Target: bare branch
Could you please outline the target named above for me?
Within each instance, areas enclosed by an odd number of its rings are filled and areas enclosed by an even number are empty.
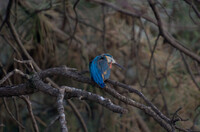
[[[7,104],[6,98],[3,98],[3,102],[7,111],[12,119],[23,129],[25,129],[25,128],[14,116],[10,110]]]
[[[85,121],[84,121],[82,116],[81,115],[79,111],[73,102],[69,99],[66,100],[69,105],[70,105],[73,110],[75,114],[79,120],[84,130],[84,132],[88,132],[88,131]]]
[[[151,7],[154,13],[157,20],[157,22],[153,19],[148,16],[137,9],[132,8],[132,10],[130,11],[125,10],[118,7],[108,2],[100,0],[90,0],[90,1],[101,4],[105,5],[118,11],[124,14],[139,18],[141,17],[149,21],[158,26],[160,33],[170,45],[174,47],[188,56],[195,60],[199,63],[200,63],[200,56],[199,56],[191,51],[187,48],[183,46],[183,44],[179,42],[174,38],[166,31],[164,29],[164,25],[161,20],[160,16],[153,0],[148,0]]]
[[[5,24],[10,18],[10,14],[12,6],[13,0],[9,0],[8,3],[7,9],[6,12],[6,16],[1,25],[0,26],[0,33],[2,29]]]
[[[57,108],[59,115],[59,119],[61,127],[61,131],[64,132],[68,132],[68,129],[66,124],[65,115],[63,104],[64,95],[65,91],[65,89],[59,89],[59,93],[57,97]]]
[[[118,92],[113,89],[112,89],[108,87],[104,88],[104,90],[114,97],[123,102],[126,104],[136,107],[142,110],[147,114],[154,118],[155,120],[156,121],[164,128],[168,131],[171,131],[171,127],[169,123],[165,122],[160,116],[161,115],[163,115],[164,118],[165,116],[160,112],[159,114],[158,114],[154,112],[151,108],[151,107],[146,106],[131,99],[119,94]],[[154,107],[156,108],[155,105]]]
[[[58,67],[56,68],[51,68],[37,73],[33,75],[29,82],[31,83],[29,84],[21,84],[23,90],[27,91],[27,89],[23,87],[32,87],[32,89],[37,89],[43,92],[52,96],[57,97],[59,94],[59,89],[56,89],[49,85],[45,83],[41,80],[54,75],[61,75],[75,80],[83,83],[87,83],[95,86],[98,87],[92,80],[87,77],[83,76],[77,72],[72,68],[64,67]],[[118,93],[118,92],[111,88],[107,86],[107,87],[102,90],[104,90],[117,99],[131,106],[136,107],[140,109],[152,117],[164,128],[168,131],[172,130],[171,124],[171,120],[159,111],[157,107],[152,104],[142,93],[128,86],[128,85],[117,82],[111,81],[113,80],[108,80],[107,82],[115,86],[118,86],[126,89],[130,92],[132,92],[136,94],[146,102],[148,106],[145,105],[137,102]],[[120,106],[116,105],[114,105],[110,100],[98,95],[92,93],[75,88],[66,86],[61,87],[66,89],[65,90],[65,99],[76,97],[80,99],[87,99],[98,103],[104,106],[114,112],[120,113],[124,113],[128,111]],[[7,96],[5,94],[5,87],[1,87],[3,88],[0,88],[0,96]],[[13,91],[17,92],[18,95],[20,87],[16,86],[12,86],[15,87]],[[32,91],[33,94],[36,91]],[[17,94],[15,93],[11,92],[13,93],[11,94]],[[17,88],[18,90],[15,89]],[[21,92],[24,93],[26,92]]]
[[[92,2],[98,3],[109,7],[116,10],[121,13],[134,17],[140,18],[141,17],[147,20],[148,21],[149,21],[154,24],[157,25],[157,22],[152,18],[146,15],[146,14],[139,10],[134,8],[131,9],[131,12],[130,10],[126,10],[118,7],[113,4],[106,1],[100,0],[89,0]]]
[[[76,0],[75,4],[74,4],[73,8],[75,15],[76,16],[74,29],[72,35],[70,36],[70,40],[69,44],[70,46],[75,35],[78,24],[78,14],[76,8],[80,0]]]
[[[65,86],[62,87],[65,88],[66,92],[66,96],[73,97],[73,96],[78,97],[81,99],[87,99],[97,102],[102,105],[114,112],[121,113],[126,113],[127,111],[127,110],[123,108],[112,103],[111,100],[95,94],[90,92],[85,91],[71,87]]]
[[[13,37],[17,43],[21,50],[22,52],[23,50],[23,52],[26,56],[28,59],[32,61],[33,65],[36,69],[38,72],[40,69],[33,59],[29,54],[25,48],[24,49],[23,43],[22,43],[18,34],[13,24],[9,21],[7,23],[13,36]]]
[[[158,12],[159,12],[157,8],[156,7],[154,0],[148,0],[149,4],[152,9],[157,20],[159,30],[160,34],[164,37],[167,42],[174,47],[188,56],[195,60],[199,63],[200,63],[200,56],[199,56],[191,51],[187,48],[185,47],[179,42],[171,36],[170,35],[167,31],[164,30],[164,26],[162,22],[161,18]]]
[[[59,115],[55,117],[50,123],[44,131],[44,132],[48,132],[51,126],[59,119]]]
[[[44,78],[48,76],[47,74],[52,75],[52,73],[51,72],[55,72],[56,69],[51,69],[53,70],[47,71],[45,71],[44,74],[41,72],[37,75],[33,75],[32,79],[30,79],[30,83],[17,85],[15,86],[10,86],[0,87],[0,97],[18,96],[21,95],[30,94],[38,91],[39,90],[43,92],[52,96],[57,97],[59,93],[58,89],[56,89],[49,85],[44,83],[39,77]],[[71,87],[68,87],[68,92],[67,90],[66,97],[64,98],[79,97],[77,98],[82,97],[82,99],[86,99],[94,101],[100,104],[113,111],[114,112],[121,113],[125,113],[126,111],[126,110],[119,106],[115,105],[109,100],[102,97],[98,95],[90,93],[91,92],[82,91],[78,89],[74,88],[69,89]],[[61,73],[64,73],[66,70],[66,73],[72,73],[71,75],[76,78],[76,74],[79,75],[75,72],[70,71],[70,67],[69,69],[68,67],[69,71],[65,68],[61,67],[61,69],[59,70],[59,67],[58,69]],[[80,78],[82,76],[79,76],[80,81],[81,80],[89,80],[89,83],[94,84],[89,78]],[[62,72],[60,71],[62,69],[63,70],[65,70]],[[69,74],[68,76],[70,76]]]
[[[33,126],[35,132],[39,132],[38,126],[36,121],[35,118],[35,117],[32,110],[32,106],[30,100],[25,96],[21,96],[21,97],[25,102],[27,106],[27,108],[29,112]]]
[[[199,19],[200,17],[200,13],[196,6],[191,2],[193,1],[188,0],[184,0],[188,5],[192,7],[192,8],[196,14]]]
[[[33,71],[34,70],[35,72],[33,65],[32,66],[33,60],[19,60],[15,58],[14,57],[14,61],[19,62],[17,63],[27,64],[25,63],[29,64]]]
[[[30,76],[26,74],[25,74],[21,71],[17,69],[14,70],[6,75],[5,77],[0,80],[0,85],[1,85],[11,76],[16,73],[19,74],[24,77],[28,79],[30,78]]]
[[[180,53],[183,61],[186,68],[186,69],[190,75],[192,80],[198,89],[199,91],[200,89],[200,87],[195,78],[190,67],[187,62],[185,56],[181,53]]]

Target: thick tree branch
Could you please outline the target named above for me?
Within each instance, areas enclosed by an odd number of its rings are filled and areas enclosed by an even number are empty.
[[[165,122],[160,116],[160,115],[155,113],[151,108],[152,107],[149,107],[140,103],[137,102],[122,95],[121,95],[116,91],[115,90],[108,87],[104,88],[104,90],[114,97],[118,99],[126,104],[136,107],[140,109],[146,113],[147,114],[154,118],[160,125],[168,131],[171,131],[171,127],[169,123]]]
[[[57,97],[59,93],[59,90],[54,88],[51,86],[43,82],[39,77],[44,78],[48,76],[52,75],[51,70],[50,71],[46,71],[45,70],[44,75],[42,71],[38,74],[33,75],[28,84],[28,81],[27,83],[14,86],[10,86],[0,87],[0,97],[6,97],[23,95],[27,94],[31,94],[38,91],[38,90],[43,92],[54,97]],[[124,113],[128,111],[127,110],[119,106],[113,104],[110,100],[103,97],[89,92],[74,88],[67,87],[67,89],[65,99],[71,98],[74,97],[80,97],[83,99],[87,99],[98,103],[104,106],[114,112],[120,113]],[[76,76],[77,73],[71,76],[75,77],[79,77],[80,80],[89,80],[89,83],[94,84],[89,78],[85,79],[81,79],[80,76]],[[52,69],[52,72],[56,72],[56,70],[60,71],[62,74],[61,70],[63,70],[63,67],[59,68]],[[68,71],[65,67],[63,72],[69,73],[73,73],[72,71]],[[69,69],[71,69],[70,67]]]
[[[15,96],[26,95],[31,94],[38,91],[37,89],[34,89],[29,86],[29,83],[25,83],[23,84],[16,85],[10,86],[1,86],[0,89],[0,97],[10,97]]]
[[[61,75],[83,83],[91,84],[92,85],[98,87],[90,78],[83,76],[77,72],[72,68],[65,67],[63,66],[64,67],[51,68],[37,73],[33,75],[29,82],[29,84],[21,84],[22,87],[23,85],[23,91],[25,86],[28,89],[36,89],[52,96],[57,97],[59,94],[59,89],[56,89],[42,81],[44,79],[47,77],[54,76],[59,76]],[[169,119],[158,110],[157,107],[152,104],[143,94],[136,90],[126,85],[121,83],[109,80],[107,81],[115,86],[119,86],[128,90],[135,93],[145,101],[149,107],[143,104],[137,102],[118,93],[118,92],[111,88],[107,87],[102,90],[104,90],[114,97],[123,102],[126,104],[136,107],[140,109],[152,117],[164,128],[169,131],[171,131],[171,127],[169,121],[171,119]],[[127,112],[127,111],[119,106],[113,104],[110,100],[98,95],[85,91],[79,89],[66,86],[65,87],[65,92],[66,92],[65,96],[66,100],[67,98],[78,97],[78,98],[91,100],[96,102],[115,112],[119,113],[123,113]],[[5,88],[0,88],[0,96],[5,96],[3,92],[4,92]],[[13,87],[18,88],[18,90],[14,90],[19,93],[20,88],[15,86]],[[32,93],[34,92],[33,90]],[[26,92],[21,92],[24,93]]]
[[[71,87],[65,86],[64,87],[66,90],[66,95],[69,97],[78,97],[82,99],[88,99],[96,102],[100,104],[113,111],[113,112],[122,113],[126,113],[127,111],[128,110],[124,109],[123,108],[112,103],[111,100],[95,94],[90,92],[85,91]]]

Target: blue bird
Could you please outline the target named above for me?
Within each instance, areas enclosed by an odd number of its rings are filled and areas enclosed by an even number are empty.
[[[105,86],[105,85],[104,81],[109,78],[110,74],[110,71],[112,67],[112,64],[114,64],[118,66],[123,69],[125,69],[117,63],[116,62],[111,55],[107,54],[103,54],[98,56],[97,56],[90,62],[89,67],[91,78],[94,82],[95,82],[102,88],[106,87]]]

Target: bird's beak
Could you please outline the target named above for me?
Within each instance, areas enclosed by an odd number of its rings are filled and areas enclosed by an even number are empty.
[[[119,67],[123,70],[125,70],[125,68],[117,63],[112,57],[112,64],[113,64]]]
[[[123,70],[125,70],[125,68],[119,64],[115,62],[116,63],[112,63],[119,67]]]

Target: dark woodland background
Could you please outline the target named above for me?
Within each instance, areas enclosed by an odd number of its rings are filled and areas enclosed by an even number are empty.
[[[112,55],[118,63],[124,66],[127,70],[121,70],[113,66],[110,79],[116,81],[124,83],[141,92],[165,115],[171,119],[175,116],[181,121],[176,122],[177,129],[174,131],[200,131],[200,41],[200,0],[157,0],[153,1],[156,7],[162,22],[160,25],[151,5],[151,0],[71,0],[0,0],[0,7],[0,80],[15,69],[19,69],[24,73],[31,75],[39,71],[32,62],[33,60],[41,70],[65,65],[68,67],[75,68],[80,72],[85,72],[84,76],[90,76],[87,71],[89,63],[94,57],[103,53],[108,53]],[[101,89],[88,84],[82,83],[75,80],[59,76],[50,77],[57,85],[62,86],[64,85],[91,92],[110,99],[114,103],[125,108],[129,111],[124,114],[115,113],[111,111],[99,104],[89,100],[82,100],[79,98],[72,98],[64,102],[64,107],[68,130],[72,132],[80,132],[84,131],[93,132],[159,132],[167,131],[163,127],[150,116],[136,107],[131,107],[127,104],[115,98]],[[38,92],[30,94],[24,98],[20,96],[0,98],[0,132],[36,131],[34,127],[27,103],[26,98],[33,108],[31,108],[40,131],[56,132],[61,130],[59,120],[50,126],[48,125],[56,118],[57,114],[56,99],[42,92]],[[7,86],[16,85],[28,81],[18,74],[14,74],[0,86]],[[125,96],[143,104],[146,104],[139,96],[117,87],[113,87],[116,91]],[[172,44],[176,42],[186,48],[193,55],[189,55]],[[170,36],[168,39],[161,30],[161,26]],[[13,118],[19,121],[25,128],[20,127]],[[20,48],[18,40],[19,38],[23,45]],[[32,61],[24,63],[31,58],[28,55],[32,57]],[[76,109],[80,115],[74,114]],[[174,42],[169,41],[172,37]],[[16,34],[12,33],[16,30]],[[18,38],[15,37],[17,33]]]

